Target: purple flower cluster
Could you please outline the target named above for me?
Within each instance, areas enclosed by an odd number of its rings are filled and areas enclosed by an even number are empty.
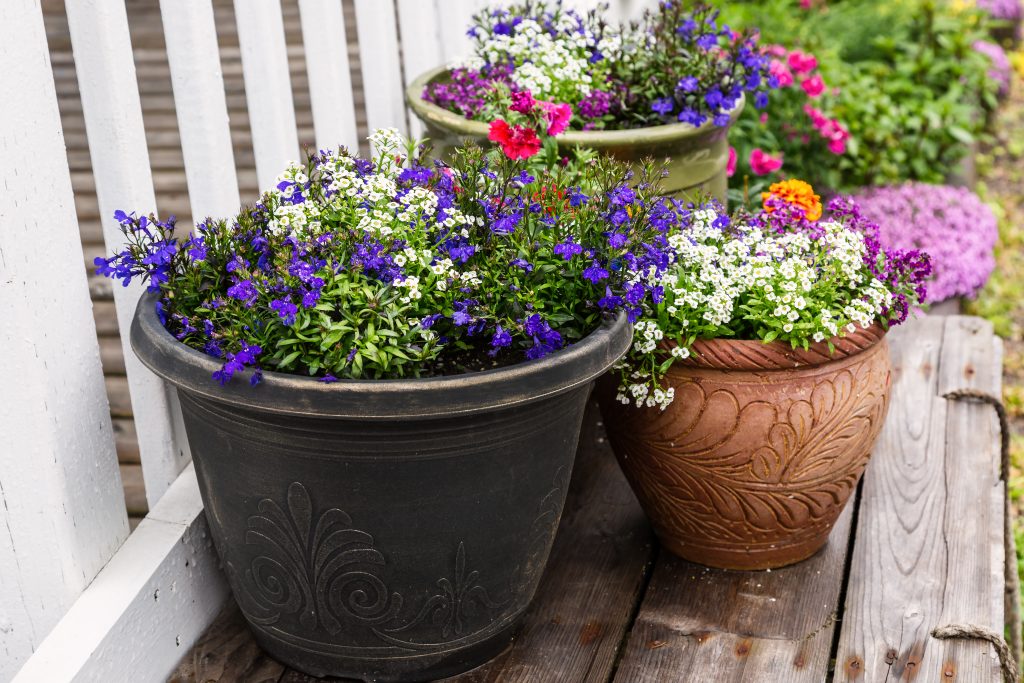
[[[986,13],[994,19],[1009,21],[1020,21],[1024,16],[1024,4],[1019,0],[976,0],[976,7],[980,10]]]
[[[451,69],[449,81],[437,81],[426,86],[422,95],[423,99],[440,107],[457,113],[468,119],[480,118],[488,110],[488,99],[497,85],[501,84],[512,87],[511,77],[512,69],[506,65],[495,64],[485,67],[481,70],[462,68]]]
[[[990,208],[976,195],[965,188],[931,185],[913,182],[897,186],[869,189],[856,198],[864,216],[878,224],[881,244],[890,249],[925,251],[932,257],[934,274],[928,285],[928,297],[922,299],[932,303],[959,296],[972,297],[984,286],[995,267],[994,248],[998,238],[998,227],[996,219]]]
[[[735,34],[730,27],[718,22],[719,12],[705,5],[689,12],[674,0],[664,0],[657,14],[648,15],[646,29],[658,49],[636,55],[636,71],[656,83],[660,94],[646,105],[652,113],[665,120],[677,120],[699,127],[709,120],[719,127],[729,126],[731,113],[745,93],[752,96],[756,108],[767,106],[768,91],[779,86],[776,76],[770,74],[770,58],[758,45],[755,37]]]
[[[998,94],[1001,98],[1009,95],[1012,80],[1013,68],[1005,51],[1000,45],[989,41],[976,41],[973,46],[974,50],[988,57],[991,63],[991,67],[988,72],[988,77],[998,84]]]
[[[161,222],[151,217],[144,216],[138,217],[133,213],[127,214],[119,209],[113,216],[132,245],[147,244],[144,255],[130,250],[125,250],[109,258],[97,257],[93,261],[98,275],[120,280],[125,287],[134,277],[148,278],[148,291],[158,291],[161,285],[167,282],[175,262],[175,257],[178,251],[178,243],[174,235],[175,217],[171,216],[167,221]],[[202,256],[201,242],[198,246],[194,240],[190,240],[187,246],[192,253]]]
[[[588,125],[593,126],[593,119],[599,119],[609,114],[617,111],[620,107],[620,98],[610,92],[602,90],[592,90],[587,96],[583,98],[579,104],[578,113],[581,118],[588,120],[584,127],[586,130]]]

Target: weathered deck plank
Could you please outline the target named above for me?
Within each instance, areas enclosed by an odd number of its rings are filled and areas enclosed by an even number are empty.
[[[1001,554],[992,551],[991,539],[1001,540],[1002,516],[992,514],[1002,497],[993,463],[998,460],[998,440],[990,407],[946,400],[941,396],[951,389],[971,387],[998,392],[1000,354],[990,326],[980,320],[956,316],[947,318],[927,317],[892,333],[895,380],[890,413],[864,480],[834,682],[858,682],[919,680],[998,681],[998,669],[990,646],[973,642],[938,641],[930,636],[932,628],[950,623],[973,623],[1002,631],[1002,616],[994,605],[994,577],[1002,574],[991,565],[1001,562]]]
[[[659,559],[617,671],[615,683],[681,683],[783,681],[787,683],[820,682],[827,676],[855,504],[852,499],[837,523],[826,547],[812,558],[794,566],[772,571],[746,572],[709,569],[662,553]]]

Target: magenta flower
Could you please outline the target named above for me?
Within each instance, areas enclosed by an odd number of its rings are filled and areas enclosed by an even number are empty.
[[[820,74],[816,74],[802,81],[801,82],[801,86],[807,95],[812,98],[816,98],[823,94],[826,88],[824,81]]]
[[[750,154],[749,163],[754,174],[759,176],[771,174],[781,169],[783,164],[783,160],[781,156],[773,156],[764,152],[759,148],[754,148]]]
[[[512,93],[510,109],[523,114],[529,114],[537,104],[536,100],[533,97],[530,90],[520,90]]]
[[[798,50],[790,52],[787,59],[788,65],[795,73],[800,74],[808,73],[814,70],[818,66],[818,62],[815,56]]]
[[[570,105],[565,103],[561,103],[557,104],[548,102],[540,102],[548,122],[547,135],[556,136],[562,133],[567,128],[572,117],[572,109]]]

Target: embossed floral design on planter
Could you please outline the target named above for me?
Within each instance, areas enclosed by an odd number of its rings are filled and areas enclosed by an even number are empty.
[[[268,497],[258,503],[259,514],[250,515],[244,543],[260,549],[245,572],[244,597],[239,601],[247,618],[254,624],[269,626],[278,622],[283,615],[296,615],[304,628],[325,630],[327,640],[343,631],[361,630],[387,644],[410,650],[430,649],[470,634],[466,626],[474,615],[482,614],[491,625],[495,611],[504,607],[510,599],[494,600],[480,582],[480,571],[468,571],[465,544],[460,541],[455,556],[454,575],[438,579],[434,587],[426,586],[421,594],[408,596],[412,617],[404,619],[400,616],[407,601],[401,594],[389,591],[381,575],[389,564],[383,552],[375,547],[373,535],[353,527],[350,516],[336,507],[315,515],[308,489],[297,481],[288,486],[286,510]],[[435,642],[418,642],[402,639],[401,634],[428,622],[435,625],[439,636]]]
[[[676,391],[675,401],[663,412],[656,408],[639,409],[603,400],[609,436],[620,463],[664,546],[676,555],[707,565],[732,569],[760,569],[783,566],[805,559],[822,547],[863,472],[886,413],[892,372],[883,331],[876,326],[834,341],[836,352],[830,355],[826,344],[814,344],[806,351],[783,344],[719,339],[695,342],[692,357],[671,367],[666,380]]]

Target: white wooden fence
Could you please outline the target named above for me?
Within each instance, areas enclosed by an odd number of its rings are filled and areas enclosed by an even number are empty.
[[[0,347],[5,366],[0,389],[0,682],[162,682],[219,611],[228,593],[209,539],[175,396],[125,348],[126,369],[139,439],[149,514],[129,537],[128,527],[80,245],[71,186],[40,0],[1,0],[0,5]],[[157,208],[124,0],[65,0],[106,246],[113,251],[122,241],[112,216],[117,207]],[[239,191],[211,0],[160,0],[192,216],[228,216],[239,208]],[[403,86],[429,67],[451,61],[469,48],[464,28],[484,0],[355,0],[366,113],[370,128],[385,126],[417,130],[403,103]],[[258,180],[264,188],[299,151],[281,9],[278,0],[234,0]],[[358,143],[341,0],[298,0],[317,145]],[[120,329],[127,330],[142,286],[114,289]],[[612,1],[612,16],[627,17],[654,0]],[[587,9],[599,3],[581,0],[567,4]]]

